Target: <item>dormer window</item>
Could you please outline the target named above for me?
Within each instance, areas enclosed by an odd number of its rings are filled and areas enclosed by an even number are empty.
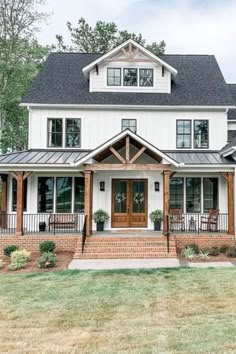
[[[140,69],[139,72],[139,85],[144,87],[148,87],[153,86],[153,69]]]
[[[119,68],[108,68],[107,71],[107,85],[110,86],[121,86],[121,69]]]
[[[126,68],[124,69],[123,78],[123,82],[124,86],[137,86],[137,69],[133,68]]]

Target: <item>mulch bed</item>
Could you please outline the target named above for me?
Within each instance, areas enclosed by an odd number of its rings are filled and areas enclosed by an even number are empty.
[[[179,253],[178,258],[181,261],[185,261],[193,263],[206,262],[226,262],[224,261],[231,262],[236,262],[236,258],[229,257],[222,253],[217,256],[209,256],[208,260],[206,261],[202,261],[200,258],[196,257],[196,259],[190,261],[180,255]]]
[[[38,263],[38,261],[40,257],[40,253],[38,251],[37,253],[33,253],[32,252],[30,261],[27,263],[25,268],[14,271],[11,271],[7,269],[9,264],[10,264],[10,258],[8,257],[2,257],[3,261],[4,261],[4,265],[3,269],[0,269],[0,274],[12,274],[39,272],[51,272],[59,270],[64,270],[68,269],[68,264],[72,261],[73,257],[73,252],[58,252],[56,253],[57,257],[57,263],[56,267],[52,268],[39,268]]]

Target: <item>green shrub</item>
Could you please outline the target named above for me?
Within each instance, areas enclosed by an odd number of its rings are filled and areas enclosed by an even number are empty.
[[[56,246],[56,244],[52,241],[45,241],[41,243],[39,247],[41,254],[42,254],[46,252],[53,252]]]
[[[220,248],[215,246],[211,248],[210,248],[209,252],[208,252],[210,256],[216,256],[220,254]]]
[[[44,252],[40,258],[38,262],[40,268],[49,268],[54,267],[56,266],[57,258],[55,254],[51,252]]]
[[[206,251],[200,251],[198,255],[198,258],[202,261],[207,261],[209,258],[209,253]]]
[[[31,253],[25,250],[21,250],[23,251],[15,251],[11,253],[11,263],[8,267],[8,269],[14,271],[12,270],[17,270],[25,267],[26,263],[29,261],[31,254]]]
[[[231,247],[227,250],[226,254],[228,257],[232,257],[232,258],[236,257],[236,247]]]
[[[14,245],[10,245],[6,247],[5,247],[3,251],[4,251],[4,255],[10,257],[12,252],[17,251],[19,249],[18,246]]]
[[[194,252],[196,254],[200,253],[199,252],[199,246],[197,244],[193,243],[191,244],[187,244],[186,243],[185,248],[191,248]]]
[[[2,259],[0,259],[0,269],[2,269],[4,265],[4,263]]]
[[[220,253],[225,253],[229,250],[230,246],[225,244],[226,245],[222,245],[220,248]]]
[[[191,247],[187,247],[183,249],[181,254],[185,259],[190,260],[194,260],[196,255],[195,251]]]

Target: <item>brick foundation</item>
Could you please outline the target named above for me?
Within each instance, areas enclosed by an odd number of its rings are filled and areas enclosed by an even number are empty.
[[[235,236],[231,235],[220,235],[205,234],[207,235],[201,234],[197,235],[189,234],[178,234],[174,235],[176,243],[177,251],[178,253],[182,251],[182,250],[186,244],[196,243],[199,247],[200,248],[210,248],[214,246],[220,247],[221,246],[226,244],[227,245],[234,246],[236,245],[236,241]]]
[[[21,249],[25,249],[32,252],[36,252],[39,251],[39,244],[44,241],[49,240],[55,242],[56,246],[56,252],[74,252],[78,241],[79,235],[40,235],[35,235],[27,235],[23,236],[9,235],[0,236],[0,257],[4,256],[3,255],[3,249],[7,246],[12,244],[16,245]]]

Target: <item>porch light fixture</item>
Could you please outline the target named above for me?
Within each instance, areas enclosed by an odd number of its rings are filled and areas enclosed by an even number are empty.
[[[156,191],[158,191],[159,193],[160,189],[160,183],[156,181],[154,184],[155,190]]]
[[[105,191],[105,183],[106,182],[102,181],[100,183],[100,191]]]

